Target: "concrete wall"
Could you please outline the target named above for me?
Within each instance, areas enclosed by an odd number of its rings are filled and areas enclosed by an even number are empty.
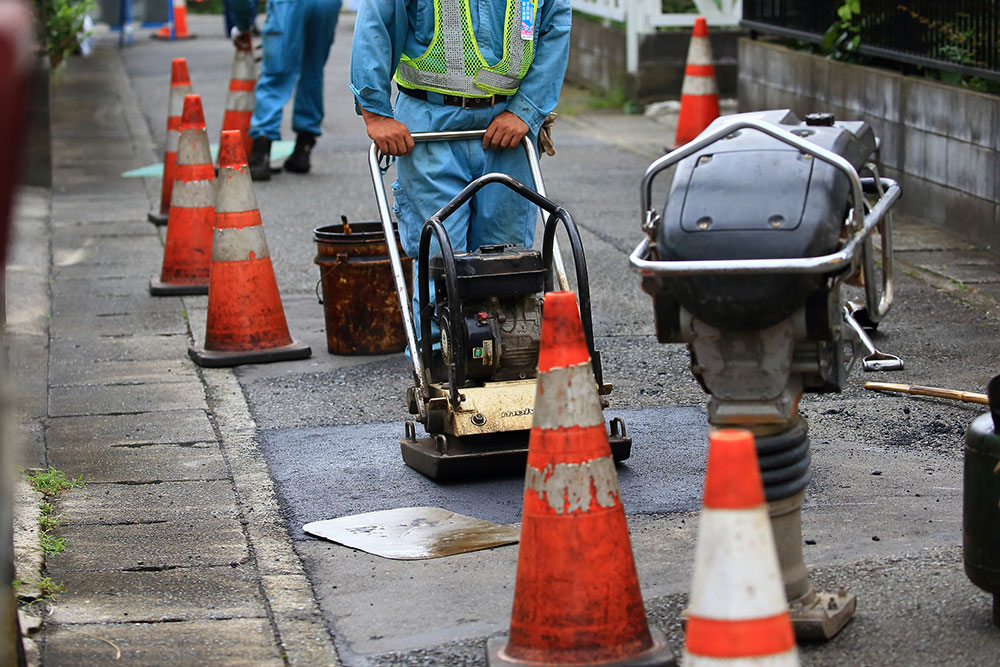
[[[879,164],[884,174],[899,181],[904,191],[895,209],[958,233],[980,247],[1000,252],[1000,127],[1000,97],[880,69],[847,64],[757,40],[741,39],[739,45],[739,110],[744,111],[772,108],[790,108],[799,115],[814,111],[828,111],[843,119],[868,120],[881,140]]]
[[[626,37],[624,27],[575,13],[571,35],[570,57],[566,79],[571,83],[612,93],[621,91],[628,99],[645,102],[673,99],[679,99],[690,39],[690,30],[666,30],[643,36],[639,45],[639,72],[632,77],[626,74]],[[709,29],[717,83],[722,97],[735,97],[737,90],[737,39],[745,33],[737,30]]]
[[[605,25],[600,22],[575,13],[573,19],[569,60],[566,76],[567,82],[611,93],[617,91],[624,92],[626,83],[626,41],[624,28],[611,25]]]

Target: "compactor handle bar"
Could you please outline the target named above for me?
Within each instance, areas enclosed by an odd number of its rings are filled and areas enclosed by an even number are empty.
[[[420,356],[416,342],[416,334],[409,302],[410,297],[397,245],[389,240],[395,238],[387,195],[380,165],[383,156],[373,141],[369,150],[369,165],[379,213],[387,243],[388,252],[398,299],[401,309],[405,332],[416,384],[423,389],[424,375]],[[485,134],[485,130],[467,130],[443,132],[419,132],[410,134],[415,142],[463,140],[481,139]],[[522,141],[536,192],[544,197],[545,193],[537,151],[527,134]],[[561,255],[556,244],[553,254],[556,276],[562,289],[569,289]]]
[[[641,184],[640,201],[645,217],[643,228],[647,235],[628,258],[634,270],[644,274],[667,276],[798,273],[835,273],[852,267],[861,253],[870,252],[869,236],[879,225],[901,193],[899,185],[891,179],[860,178],[856,169],[843,157],[765,121],[749,118],[732,121],[713,132],[680,147],[653,162],[646,170]],[[647,260],[661,218],[651,205],[653,181],[658,174],[682,160],[744,128],[757,130],[831,165],[846,175],[851,185],[853,207],[852,234],[840,251],[817,257],[716,260]],[[873,290],[867,291],[868,309],[874,318],[880,318],[889,307],[893,290],[891,266],[883,266],[882,300],[875,304]],[[882,195],[866,214],[864,194],[866,190]],[[890,233],[887,223],[883,228],[887,237]]]

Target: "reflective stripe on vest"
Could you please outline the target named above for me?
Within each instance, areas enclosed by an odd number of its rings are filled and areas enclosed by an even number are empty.
[[[504,45],[502,59],[491,67],[480,52],[472,27],[468,0],[434,0],[435,20],[435,32],[425,53],[414,59],[403,53],[395,77],[396,82],[408,87],[467,97],[488,97],[495,94],[511,95],[515,93],[533,58],[533,40],[526,40],[521,35],[520,0],[508,0],[505,18]],[[532,26],[537,9],[537,0],[531,0]]]

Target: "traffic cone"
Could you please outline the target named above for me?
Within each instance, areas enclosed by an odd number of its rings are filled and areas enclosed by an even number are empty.
[[[682,664],[688,667],[734,665],[744,666],[791,667],[799,664],[797,651],[768,514],[753,435],[747,430],[725,429],[710,434],[703,507],[697,537],[693,578],[689,599]]]
[[[167,128],[165,141],[164,164],[161,189],[160,211],[147,213],[149,221],[157,225],[166,225],[168,221],[171,196],[175,173],[181,121],[185,97],[193,92],[185,58],[173,58],[171,70],[171,81],[168,100]]]
[[[256,67],[253,55],[251,37],[246,35],[243,43],[237,45],[231,69],[231,75],[222,126],[222,131],[233,130],[239,130],[243,138],[243,146],[245,154],[250,155],[252,139],[249,135],[250,121],[252,114],[255,100],[254,89],[256,81]]]
[[[489,665],[671,665],[676,664],[661,632],[648,627],[602,410],[576,300],[573,292],[552,292],[545,295],[533,422],[529,443],[519,555],[509,639],[493,638],[486,645]]]
[[[149,292],[153,296],[204,294],[208,292],[215,211],[215,177],[200,96],[193,94],[185,96],[180,130],[175,181],[172,192],[160,280],[150,280]]]
[[[165,40],[176,39],[189,39],[195,36],[189,33],[187,23],[187,5],[186,0],[172,0],[173,13],[173,17],[172,25],[163,26],[153,33],[152,37]]]
[[[189,347],[189,356],[201,366],[219,367],[305,358],[312,354],[309,346],[292,340],[289,333],[250,176],[240,131],[225,131],[221,137],[214,237],[212,246],[206,333],[203,347]]]
[[[718,92],[706,19],[700,16],[696,18],[688,53],[684,79],[681,94],[681,102],[675,139],[675,148],[692,140],[720,115]]]

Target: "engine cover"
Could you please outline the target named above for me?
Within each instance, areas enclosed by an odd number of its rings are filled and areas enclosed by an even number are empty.
[[[461,331],[450,333],[452,338],[460,336],[465,380],[515,380],[535,377],[539,347],[545,271],[541,253],[518,245],[491,245],[481,247],[473,252],[454,255],[457,289],[457,295],[447,294],[444,264],[440,254],[429,259],[429,277],[435,281],[440,327],[446,332],[445,313],[456,308],[461,314]],[[454,340],[442,335],[442,352],[445,362],[450,364],[458,350]]]
[[[814,257],[834,252],[840,247],[843,224],[851,205],[850,180],[838,169],[754,129],[743,128],[678,163],[658,232],[656,251],[660,260],[719,260]],[[662,281],[662,287],[692,314],[715,327],[739,330],[765,328],[782,320],[804,305],[809,296],[824,284],[825,275],[789,275],[670,278]],[[827,114],[814,114],[804,123],[786,109],[741,115],[765,120],[841,156],[859,170],[877,148],[872,128],[864,121],[836,122]],[[737,117],[729,116],[718,119],[704,132],[711,132]]]

